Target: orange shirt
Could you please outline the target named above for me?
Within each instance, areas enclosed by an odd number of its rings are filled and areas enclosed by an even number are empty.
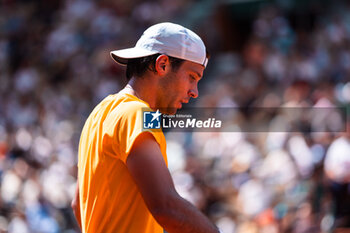
[[[79,149],[78,174],[82,229],[83,232],[100,233],[163,233],[162,227],[158,224],[149,211],[144,202],[126,166],[126,161],[134,142],[138,135],[145,131],[142,126],[143,122],[143,117],[142,113],[146,108],[150,111],[152,111],[147,103],[128,93],[119,92],[118,94],[108,96],[96,107],[90,115],[85,124],[81,135]],[[161,131],[146,130],[152,133],[159,145],[166,164],[167,164],[166,149],[166,143],[164,135]]]

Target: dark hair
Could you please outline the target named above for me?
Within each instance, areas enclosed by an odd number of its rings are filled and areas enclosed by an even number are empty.
[[[148,70],[155,72],[155,64],[156,60],[161,54],[157,53],[159,54],[152,55],[145,57],[137,58],[133,59],[129,59],[127,64],[126,73],[127,80],[129,80],[134,76],[140,77],[141,76]],[[177,71],[177,70],[181,65],[184,61],[185,60],[169,56],[170,64],[171,64],[172,71]]]

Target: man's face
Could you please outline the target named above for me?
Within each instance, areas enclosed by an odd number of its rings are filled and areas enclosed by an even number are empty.
[[[204,66],[193,62],[188,61],[184,61],[176,71],[170,70],[166,76],[162,80],[160,84],[161,88],[161,94],[159,97],[158,102],[159,106],[163,108],[163,113],[171,114],[175,114],[177,110],[181,108],[184,103],[188,103],[191,98],[198,98],[198,81],[203,77]]]

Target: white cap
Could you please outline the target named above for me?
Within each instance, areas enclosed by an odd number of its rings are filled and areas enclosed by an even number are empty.
[[[146,30],[133,48],[111,51],[110,54],[115,61],[123,65],[126,65],[129,59],[144,57],[156,54],[158,53],[194,62],[202,65],[206,67],[208,60],[206,56],[206,49],[204,44],[200,37],[192,31],[180,25],[166,22],[157,24],[150,27]]]

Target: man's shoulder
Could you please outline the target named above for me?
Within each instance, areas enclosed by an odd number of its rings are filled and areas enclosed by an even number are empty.
[[[149,111],[151,110],[149,106],[144,102],[135,97],[132,96],[127,94],[124,94],[121,98],[123,99],[119,105],[119,111],[124,112],[131,112],[129,113],[142,111],[144,110]]]
[[[121,93],[117,93],[114,97],[115,104],[111,112],[110,117],[115,118],[135,116],[136,114],[140,114],[144,111],[151,111],[151,109],[148,104],[144,102],[136,97],[129,94]]]

